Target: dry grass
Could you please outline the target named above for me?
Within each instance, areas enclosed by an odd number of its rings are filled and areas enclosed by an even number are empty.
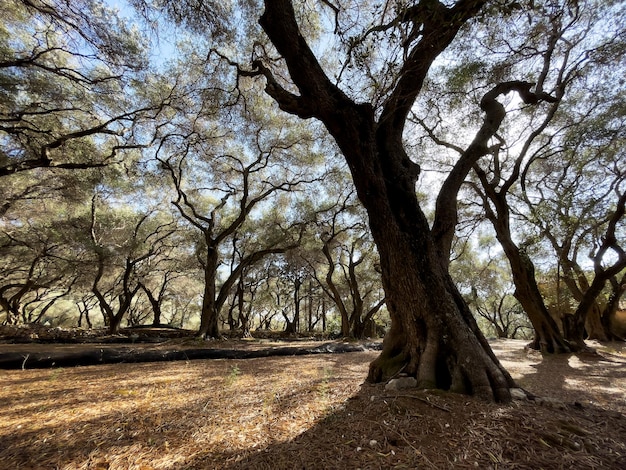
[[[484,403],[464,396],[418,391],[386,392],[382,386],[362,385],[368,364],[378,353],[373,352],[228,361],[224,360],[113,365],[47,370],[0,371],[0,469],[327,469],[456,468],[531,469],[626,468],[626,358],[622,349],[596,357],[568,356],[547,358],[523,352],[522,343],[497,343],[495,350],[523,386],[536,393],[560,397],[566,401],[549,406],[519,401],[507,406]]]

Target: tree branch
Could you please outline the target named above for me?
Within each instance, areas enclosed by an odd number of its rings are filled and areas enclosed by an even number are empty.
[[[432,230],[433,235],[444,260],[449,260],[455,230],[458,220],[457,195],[468,174],[480,158],[497,149],[490,149],[489,142],[496,134],[506,115],[505,107],[496,99],[501,95],[514,91],[518,93],[524,102],[528,104],[535,104],[541,101],[557,102],[558,99],[542,92],[537,94],[530,91],[534,84],[522,81],[509,81],[498,84],[485,94],[481,100],[480,105],[485,114],[481,127],[467,149],[463,152],[444,182],[437,199],[435,217]]]

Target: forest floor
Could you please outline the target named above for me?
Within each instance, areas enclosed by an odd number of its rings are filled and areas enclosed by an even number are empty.
[[[0,370],[0,469],[312,469],[626,469],[626,349],[623,343],[594,344],[600,354],[546,356],[524,349],[524,341],[498,340],[490,344],[521,387],[548,400],[516,401],[506,405],[486,403],[466,396],[421,390],[386,391],[384,385],[363,384],[369,362],[377,356],[377,351],[285,357],[269,357],[239,360],[199,360],[24,370]],[[0,344],[0,351],[36,352],[53,346],[46,344]],[[234,348],[268,347],[268,342],[231,342]],[[73,349],[95,347],[91,344],[67,346]],[[231,343],[219,342],[220,349]]]

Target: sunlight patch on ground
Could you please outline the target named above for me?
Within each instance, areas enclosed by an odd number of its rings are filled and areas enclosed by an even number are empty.
[[[535,373],[537,364],[541,363],[543,359],[539,352],[525,349],[526,344],[528,344],[528,340],[499,339],[494,341],[490,341],[490,346],[499,359],[504,368],[508,370],[515,380],[526,375]]]
[[[586,366],[577,356],[573,355],[569,357],[568,362],[569,367],[576,368],[585,368]]]
[[[359,353],[359,359],[350,363],[350,355],[299,358],[293,362],[282,358],[256,359],[235,362],[222,360],[165,363],[125,364],[45,370],[7,371],[0,375],[0,441],[12,450],[3,453],[3,462],[13,468],[53,468],[68,469],[99,468],[94,459],[102,460],[102,468],[128,469],[151,468],[182,468],[186,460],[199,458],[208,453],[236,454],[250,448],[260,449],[293,439],[342,406],[347,399],[358,391],[370,361],[377,353]],[[151,467],[141,467],[143,462],[150,462]]]

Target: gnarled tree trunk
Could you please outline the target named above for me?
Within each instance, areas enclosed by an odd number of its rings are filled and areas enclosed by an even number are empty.
[[[534,265],[526,252],[513,241],[510,224],[510,211],[506,200],[507,194],[506,188],[498,190],[489,180],[485,172],[477,166],[475,171],[481,182],[484,191],[477,190],[483,201],[483,208],[496,233],[496,237],[503,249],[509,262],[515,289],[514,295],[528,316],[534,328],[535,336],[529,347],[547,353],[564,353],[571,352],[572,346],[564,337],[557,324],[548,311],[536,281]],[[564,328],[569,327],[564,321]]]
[[[508,373],[503,369],[487,344],[464,300],[458,292],[447,270],[447,259],[442,259],[436,247],[427,221],[419,206],[414,189],[416,174],[411,167],[403,169],[384,164],[400,158],[390,154],[388,142],[394,137],[381,138],[380,134],[387,131],[379,126],[377,140],[387,147],[381,152],[378,145],[372,141],[372,147],[364,150],[377,153],[377,158],[358,156],[359,163],[352,164],[354,181],[360,198],[368,211],[371,229],[378,248],[381,262],[382,278],[392,325],[384,342],[382,355],[371,364],[368,379],[375,382],[387,379],[401,370],[417,378],[419,386],[423,388],[439,388],[504,401],[509,400],[509,390],[514,384]]]
[[[447,272],[448,260],[443,258],[417,199],[415,189],[420,169],[404,152],[402,135],[407,117],[433,61],[450,44],[459,28],[478,12],[484,1],[462,0],[449,9],[439,2],[430,2],[424,11],[421,3],[401,17],[399,21],[415,22],[415,27],[421,30],[422,38],[411,49],[398,75],[396,86],[386,100],[380,115],[377,119],[371,105],[355,103],[329,80],[300,32],[292,3],[288,0],[267,0],[260,24],[285,61],[292,81],[299,91],[299,96],[281,86],[269,69],[260,60],[253,63],[258,73],[267,79],[266,92],[276,100],[281,109],[304,118],[316,117],[324,124],[339,146],[349,166],[359,198],[368,212],[370,227],[380,255],[382,278],[392,325],[383,345],[383,352],[370,366],[369,381],[381,381],[402,370],[416,377],[420,387],[434,387],[477,395],[491,400],[508,401],[513,381],[494,356]]]

